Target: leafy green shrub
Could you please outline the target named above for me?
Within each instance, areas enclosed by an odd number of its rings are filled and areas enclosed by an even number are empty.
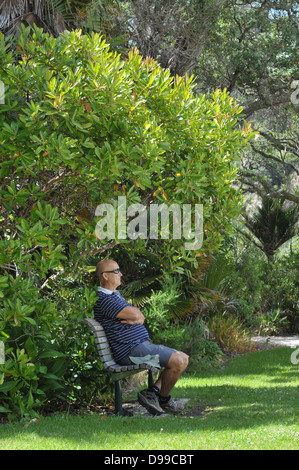
[[[188,370],[191,372],[213,366],[215,367],[223,355],[223,353],[217,343],[211,339],[207,328],[200,318],[196,318],[196,319],[187,323],[184,329],[182,350],[189,355],[189,363]]]
[[[231,185],[235,177],[234,159],[252,134],[248,126],[238,130],[236,123],[241,110],[226,92],[216,91],[210,99],[194,96],[192,78],[173,78],[151,58],[142,58],[135,49],[126,60],[111,52],[98,35],[83,35],[79,32],[66,32],[57,38],[51,37],[35,27],[22,30],[18,38],[5,38],[0,33],[0,79],[5,87],[5,103],[0,105],[0,222],[0,339],[5,343],[6,363],[0,366],[1,412],[23,416],[60,397],[85,395],[89,364],[84,367],[86,344],[91,336],[76,327],[91,311],[95,293],[88,283],[80,285],[80,270],[98,255],[118,243],[127,243],[131,240],[96,238],[96,206],[126,194],[127,204],[138,203],[147,205],[149,201],[188,204],[200,202],[205,204],[205,241],[203,250],[209,251],[218,247],[224,234],[230,231],[232,221],[241,211],[241,196]],[[183,240],[166,240],[164,246],[159,239],[155,248],[165,253],[165,269],[171,273],[182,257],[192,264],[196,259],[196,251],[184,251]],[[146,244],[147,240],[137,240],[131,250]]]
[[[169,310],[171,306],[175,304],[180,295],[178,287],[178,281],[172,278],[166,276],[166,278],[161,284],[162,289],[158,291],[152,291],[150,299],[143,309],[144,314],[146,319],[146,324],[150,333],[152,337],[159,331],[162,330],[167,329],[171,318]]]
[[[259,320],[260,323],[259,328],[259,335],[265,336],[269,336],[273,335],[278,334],[286,327],[287,323],[287,317],[281,315],[280,309],[276,309],[275,311],[271,311],[265,314],[261,313]]]
[[[162,290],[158,292],[153,292],[150,303],[143,309],[150,334],[152,342],[156,344],[162,344],[184,352],[189,355],[189,360],[188,373],[193,372],[212,365],[216,365],[218,360],[223,353],[216,343],[212,341],[208,338],[207,329],[200,318],[196,318],[190,321],[184,321],[173,320],[170,315],[169,306],[175,303],[179,296],[175,282],[168,282],[168,284],[164,284]]]
[[[27,417],[35,415],[35,410],[42,410],[49,401],[60,398],[66,400],[80,384],[74,382],[74,375],[79,371],[78,358],[84,354],[84,364],[82,368],[89,374],[89,387],[93,387],[92,377],[97,369],[96,360],[93,359],[94,372],[89,371],[91,361],[86,359],[87,355],[96,358],[90,337],[90,333],[82,328],[83,319],[95,301],[95,293],[83,288],[76,290],[76,297],[77,305],[71,304],[70,294],[58,295],[59,300],[55,303],[46,298],[42,298],[41,294],[29,279],[25,280],[8,275],[5,288],[2,283],[2,291],[4,295],[1,301],[3,307],[0,338],[4,342],[6,362],[0,366],[0,382],[1,404],[0,413],[6,413],[12,417]],[[83,381],[83,375],[81,370],[79,382]],[[63,308],[63,313],[59,312],[59,307]]]
[[[258,313],[260,310],[262,293],[264,286],[265,272],[267,267],[267,263],[265,258],[260,250],[254,246],[243,245],[240,239],[228,251],[229,262],[232,267],[230,275],[226,280],[225,285],[227,294],[237,300],[237,314],[241,321],[244,321],[248,327],[254,328],[258,328]]]
[[[217,344],[208,337],[207,329],[200,318],[197,318],[188,322],[177,322],[168,325],[165,329],[157,331],[153,338],[153,342],[165,345],[184,352],[189,355],[189,363],[187,373],[191,373],[209,367],[216,366],[223,353]]]

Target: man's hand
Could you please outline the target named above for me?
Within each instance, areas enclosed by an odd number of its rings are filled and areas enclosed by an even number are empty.
[[[120,319],[121,323],[133,325],[134,324],[143,324],[145,320],[145,317],[137,307],[124,307],[126,308],[122,309],[116,317]]]
[[[132,320],[121,320],[120,323],[132,325],[136,324],[140,324],[140,322]]]

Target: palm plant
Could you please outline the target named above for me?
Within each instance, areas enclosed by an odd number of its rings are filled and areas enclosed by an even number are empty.
[[[231,311],[235,309],[236,304],[236,300],[228,298],[225,292],[226,286],[225,282],[228,278],[231,270],[231,267],[220,253],[215,256],[209,256],[203,260],[185,285],[185,294],[191,303],[191,310],[186,314],[192,317],[199,315],[209,317],[211,313],[219,308]]]
[[[117,7],[117,0],[4,0],[0,1],[0,31],[6,36],[11,34],[17,37],[22,24],[26,27],[36,25],[41,28],[46,32],[56,37],[64,31],[78,28],[100,32],[107,36],[109,32],[109,15],[113,15],[113,9]]]
[[[271,262],[277,249],[294,236],[296,232],[296,227],[298,220],[298,207],[284,207],[285,201],[269,198],[264,198],[261,205],[253,215],[254,216],[245,215],[245,225],[258,241],[257,241],[249,234],[242,232],[249,239],[260,249],[266,254],[269,263]]]
[[[52,35],[57,36],[66,29],[67,29],[63,18],[63,14],[66,14],[67,2],[60,0],[2,0],[0,7],[0,30],[6,35],[10,35],[17,36],[22,24],[26,27],[36,25]]]
[[[229,298],[225,295],[225,282],[229,275],[231,268],[222,255],[219,254],[215,256],[209,256],[202,258],[196,270],[192,272],[186,272],[177,279],[173,278],[172,282],[177,284],[177,298],[172,300],[172,302],[165,304],[169,318],[181,321],[191,320],[200,317],[208,318],[214,312],[218,309],[230,311],[235,310],[237,300]],[[161,282],[162,290],[171,288],[171,282],[165,283],[164,277]]]

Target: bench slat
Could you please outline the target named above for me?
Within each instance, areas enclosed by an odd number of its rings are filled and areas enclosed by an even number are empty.
[[[107,339],[107,337],[103,337],[99,338],[100,337],[95,337],[95,342],[99,344],[99,345],[103,345],[101,344],[105,345],[105,344],[109,345],[110,348],[110,345]]]
[[[111,366],[116,366],[116,365],[120,367],[122,367],[122,366],[116,363],[114,359],[113,359],[109,361],[106,361],[104,365],[108,367]]]
[[[111,350],[109,345],[105,343],[101,343],[103,344],[99,344],[98,343],[97,348],[100,354],[103,353],[108,352],[112,354]]]
[[[101,357],[101,359],[105,362],[107,360],[112,360],[114,359],[112,354],[110,350],[106,350],[104,351],[99,351],[99,353]]]
[[[94,332],[95,339],[96,338],[100,338],[98,339],[105,338],[106,338],[106,335],[104,331],[97,331],[99,332]]]
[[[107,339],[104,341],[99,341],[97,340],[95,341],[98,349],[110,349],[110,346],[107,340]]]
[[[113,358],[112,354],[108,354],[102,355],[102,354],[100,355],[101,357],[102,362],[105,362],[113,360]]]
[[[112,353],[110,346],[108,342],[104,342],[106,343],[99,343],[97,344],[97,348],[99,352],[102,351],[108,350]]]

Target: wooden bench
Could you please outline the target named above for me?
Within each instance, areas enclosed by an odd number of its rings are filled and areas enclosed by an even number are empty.
[[[121,380],[131,375],[133,375],[143,370],[148,370],[148,387],[150,388],[154,382],[154,372],[160,370],[147,364],[121,365],[116,363],[113,357],[111,349],[105,333],[104,329],[99,322],[91,318],[84,319],[84,321],[92,330],[100,358],[104,368],[103,372],[109,374],[115,385],[115,414],[123,416],[132,415],[122,407],[122,397]]]

